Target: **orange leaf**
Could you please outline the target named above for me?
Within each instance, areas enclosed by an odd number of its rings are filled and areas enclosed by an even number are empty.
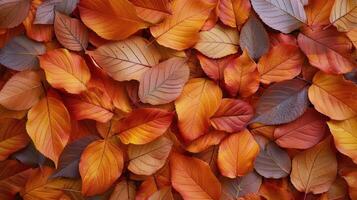
[[[81,18],[85,25],[90,28],[100,36],[106,39],[111,40],[122,40],[128,37],[133,34],[139,30],[147,27],[146,23],[136,15],[135,7],[131,3],[126,0],[81,0],[79,3],[79,9]]]
[[[25,120],[5,119],[0,121],[0,160],[4,160],[13,153],[27,146],[29,139],[27,135],[25,124]]]
[[[200,54],[197,54],[197,57],[200,63],[202,69],[208,77],[215,81],[220,85],[222,85],[224,80],[224,70],[228,64],[234,58],[233,54],[232,56],[228,56],[221,59],[211,59]]]
[[[342,75],[335,76],[326,74],[322,72],[317,72],[313,79],[313,83],[310,87],[308,93],[309,98],[311,102],[315,107],[316,110],[332,119],[337,120],[342,120],[347,119],[353,117],[357,115],[357,102],[353,94],[357,94],[357,86],[353,83],[344,79]]]
[[[221,21],[225,24],[231,27],[238,27],[242,25],[248,18],[250,13],[251,7],[249,0],[220,0],[219,3],[219,14],[218,14]]]
[[[222,175],[231,178],[235,178],[239,176],[243,176],[247,174],[253,170],[254,165],[254,161],[256,157],[259,153],[259,146],[256,142],[254,138],[248,130],[244,130],[244,131],[230,135],[229,137],[222,141],[219,148],[218,157],[218,166]]]
[[[143,108],[141,109],[137,109],[130,113],[130,115],[123,119],[119,121],[118,128],[119,133],[118,135],[121,141],[125,144],[145,144],[150,142],[154,140],[166,132],[170,125],[172,121],[173,117],[173,113],[162,109],[152,108]]]
[[[271,48],[268,53],[261,57],[258,64],[258,70],[261,77],[261,82],[265,84],[269,84],[273,82],[278,82],[291,79],[300,74],[301,70],[304,60],[303,54],[302,54],[297,46],[288,44],[281,44]]]
[[[330,15],[330,23],[337,27],[337,29],[341,32],[347,31],[357,27],[357,23],[355,19],[355,17],[357,13],[357,2],[354,0],[338,0],[340,1],[335,1]]]
[[[168,138],[162,137],[150,143],[142,145],[129,145],[128,150],[128,156],[129,162],[128,169],[132,172],[139,175],[151,175],[158,171],[159,169],[163,167],[166,162],[166,160],[170,153],[171,149],[173,143]]]
[[[292,171],[290,177],[292,183],[298,191],[307,193],[311,192],[314,194],[319,194],[328,191],[331,185],[334,181],[336,177],[337,171],[337,165],[336,156],[331,146],[331,138],[329,137],[324,140],[312,148],[309,149],[300,153],[293,158],[292,165]]]
[[[318,68],[326,73],[342,74],[351,71],[356,64],[350,56],[352,48],[352,44],[349,40],[344,34],[339,32],[335,28],[331,28],[323,30],[318,29],[314,30],[308,28],[304,28],[298,37],[298,43],[301,49],[309,59],[310,64]]]
[[[213,82],[202,78],[196,78],[190,80],[184,87],[183,91],[181,95],[175,102],[176,111],[178,116],[178,125],[181,132],[183,138],[187,141],[191,141],[195,139],[204,134],[208,131],[209,123],[209,118],[215,113],[219,106],[222,98],[222,92],[220,88]]]
[[[45,70],[46,76],[46,80],[50,83],[52,87],[57,88],[62,88],[68,92],[74,94],[78,94],[87,89],[86,86],[90,78],[90,73],[88,68],[83,58],[80,56],[70,52],[66,49],[62,48],[63,49],[56,49],[51,51],[45,52],[47,53],[39,57],[40,63],[40,67]]]
[[[79,95],[74,96],[70,96],[66,98],[66,105],[71,113],[72,116],[77,120],[88,119],[92,119],[104,123],[109,121],[113,116],[113,112],[114,108],[112,104],[111,99],[101,90],[95,87],[91,87],[93,88],[88,88],[88,90],[83,92]]]
[[[253,116],[253,108],[247,103],[241,100],[235,99],[222,99],[220,106],[217,111],[211,118],[210,120],[212,125],[215,129],[232,133],[235,132],[242,131],[246,126]]]
[[[280,146],[285,148],[308,149],[320,142],[323,138],[327,129],[326,122],[326,117],[325,117],[319,113],[312,109],[308,109],[303,115],[296,120],[290,123],[278,126],[274,132],[274,138],[276,143]]]
[[[357,28],[355,29],[354,29],[346,33],[346,34],[353,44],[356,49],[357,47]]]
[[[349,195],[351,199],[356,199],[357,197],[357,170],[350,170],[346,172],[343,172],[342,175],[343,179],[344,178],[347,183],[349,187]]]
[[[26,128],[29,135],[35,145],[36,149],[49,158],[54,162],[56,166],[60,155],[61,154],[69,139],[69,135],[71,131],[70,115],[61,100],[56,97],[51,93],[46,96],[39,101],[36,105],[29,110],[28,115],[28,120],[26,124]]]
[[[81,156],[79,164],[79,171],[82,178],[82,193],[87,196],[91,196],[103,193],[110,188],[110,187],[120,176],[122,172],[124,164],[123,153],[116,142],[112,138],[111,140],[107,139],[108,140],[98,140],[93,142],[86,147]]]
[[[24,71],[16,74],[9,79],[3,87],[0,92],[0,104],[4,106],[5,108],[18,111],[23,110],[29,109],[39,101],[41,94],[42,96],[43,90],[41,84],[40,76],[37,72],[33,71]]]
[[[219,131],[212,131],[200,137],[189,144],[186,148],[187,151],[194,153],[198,153],[203,151],[214,145],[218,145],[221,141],[227,134],[225,132]]]
[[[163,46],[178,50],[183,50],[188,48],[194,45],[198,41],[199,37],[198,32],[204,24],[209,15],[210,11],[214,8],[214,4],[209,4],[204,0],[197,0],[193,1],[189,0],[174,0],[172,4],[172,15],[168,16],[163,22],[155,26],[150,27],[151,34],[155,37],[157,42]]]
[[[171,187],[165,187],[161,189],[156,192],[149,197],[148,200],[174,200],[173,193],[172,195]]]
[[[333,5],[335,0],[313,0],[315,1],[310,1],[309,3],[305,8],[305,10],[307,18],[307,24],[311,26],[316,26],[327,25],[330,23],[329,18],[331,11]]]
[[[169,0],[130,0],[136,7],[137,15],[142,19],[148,22],[155,24],[159,22],[169,15],[171,13]]]
[[[356,164],[357,162],[357,135],[356,131],[357,125],[357,118],[355,117],[356,118],[352,118],[342,121],[334,121],[332,120],[328,122],[327,123],[333,136],[335,143],[336,148],[343,154],[349,156]]]
[[[257,64],[249,57],[248,53],[245,49],[240,57],[236,58],[229,62],[228,66],[224,70],[224,79],[225,85],[231,96],[237,96],[238,94],[243,97],[247,97],[253,94],[257,91],[259,87],[259,83],[260,79],[258,70],[257,69]]]
[[[197,200],[202,199],[219,200],[221,193],[221,186],[219,182],[212,172],[209,167],[205,162],[195,158],[188,157],[175,153],[171,157],[170,163],[171,171],[171,181],[174,189],[180,193],[184,199]]]
[[[286,179],[281,179],[279,180],[265,180],[262,185],[259,191],[260,194],[267,200],[293,200],[295,199],[292,192],[289,187],[288,182],[287,183]]]

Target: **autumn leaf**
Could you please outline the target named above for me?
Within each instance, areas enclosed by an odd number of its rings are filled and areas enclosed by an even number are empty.
[[[285,44],[282,44],[272,47],[266,55],[262,56],[258,63],[258,69],[260,76],[260,81],[265,84],[269,84],[273,82],[279,82],[291,79],[295,77],[301,73],[301,68],[303,64],[304,60],[303,56],[298,47],[294,45]]]
[[[61,44],[65,47],[70,50],[77,51],[85,50],[87,48],[88,44],[88,31],[86,27],[79,20],[72,18],[69,17],[59,12],[56,12],[54,24],[54,30],[57,38]]]
[[[209,124],[209,118],[214,115],[220,104],[222,97],[222,92],[218,86],[214,82],[201,78],[197,78],[195,79],[191,79],[184,87],[183,91],[181,95],[175,102],[176,111],[178,116],[178,124],[183,138],[188,141],[192,141],[202,135],[208,130]]]
[[[18,73],[13,76],[8,80],[0,91],[0,104],[6,108],[12,110],[20,111],[21,110],[27,110],[33,106],[39,101],[43,91],[40,74],[34,71],[24,71]]]
[[[162,137],[154,141],[143,145],[129,145],[128,150],[128,156],[129,162],[128,169],[132,172],[139,175],[152,175],[162,167],[165,163],[170,153],[172,145],[172,143],[168,138]]]
[[[26,132],[26,128],[25,126],[26,124],[24,120],[6,119],[0,121],[0,150],[1,148],[0,155],[0,160],[4,160],[8,158],[11,154],[25,147],[26,147],[29,142],[29,139]]]
[[[130,0],[130,2],[134,4],[137,14],[140,18],[153,24],[155,24],[161,21],[166,17],[171,14],[171,11],[170,4],[169,0]]]
[[[148,46],[149,42],[145,39],[140,37],[132,37],[122,41],[120,41],[103,45],[93,51],[88,51],[87,53],[94,58],[95,62],[101,67],[102,67],[105,72],[114,79],[120,81],[135,79],[135,80],[139,80],[143,73],[148,70],[155,65],[159,63],[160,55],[157,49],[153,45]]]
[[[194,48],[196,49],[206,56],[210,57],[211,58],[221,58],[238,52],[239,37],[238,33],[236,29],[226,28],[222,26],[217,25],[207,31],[203,31],[199,33],[199,39],[195,45]]]
[[[30,9],[31,1],[29,0],[4,0],[0,2],[0,14],[1,12],[0,19],[0,28],[12,28],[22,23],[26,17]],[[16,10],[16,12],[13,11]]]
[[[221,131],[212,131],[208,133],[191,142],[186,148],[187,151],[194,153],[198,153],[203,151],[214,145],[218,145],[227,135],[225,132]]]
[[[357,23],[355,20],[355,14],[357,14],[357,2],[353,0],[341,0],[339,1],[335,1],[330,16],[330,22],[335,26],[336,26],[339,31],[347,31],[357,27]]]
[[[219,200],[221,193],[221,186],[219,182],[215,176],[214,176],[209,167],[206,163],[196,158],[192,158],[188,157],[175,153],[171,157],[170,163],[171,171],[171,181],[174,188],[177,191],[182,195],[184,199],[193,199],[191,200],[206,199]]]
[[[282,147],[286,148],[307,149],[312,147],[321,141],[323,138],[327,129],[326,121],[326,117],[325,117],[319,113],[312,109],[308,109],[303,115],[294,121],[290,123],[278,126],[274,131],[274,139],[277,144]]]
[[[349,40],[344,34],[337,32],[335,28],[330,28],[323,30],[318,29],[314,30],[308,28],[304,28],[298,37],[298,42],[301,49],[304,53],[309,59],[310,64],[318,68],[326,73],[342,74],[351,71],[356,64],[349,56],[351,53],[352,48],[352,44]]]
[[[349,156],[356,164],[357,160],[357,139],[355,131],[355,126],[357,126],[357,118],[352,118],[342,121],[331,121],[327,122],[334,139],[336,148],[343,154]]]
[[[313,79],[313,83],[310,87],[308,93],[310,102],[315,106],[315,109],[321,113],[326,115],[332,119],[337,120],[342,120],[354,117],[357,113],[357,103],[351,94],[356,94],[357,90],[357,86],[353,83],[344,79],[341,75],[329,75],[322,72],[317,72]]]
[[[215,81],[220,85],[222,85],[224,80],[224,71],[227,66],[231,61],[234,57],[232,54],[232,56],[228,56],[220,59],[211,59],[200,54],[197,54],[197,57],[200,63],[202,69],[208,77]]]
[[[140,80],[139,90],[138,93],[140,100],[144,103],[149,103],[153,105],[156,105],[168,103],[174,101],[181,93],[185,84],[188,80],[189,76],[189,68],[185,60],[180,58],[172,58],[167,60],[144,72]]]
[[[330,23],[329,19],[332,8],[335,1],[333,0],[316,0],[314,1],[310,1],[308,5],[305,8],[305,10],[307,18],[307,25],[317,27],[323,25],[327,25]]]
[[[62,88],[68,92],[74,94],[78,94],[86,90],[87,88],[86,86],[89,81],[90,77],[90,73],[88,68],[83,58],[80,56],[70,52],[66,49],[54,49],[56,50],[49,51],[45,54],[39,57],[40,61],[40,66],[45,72],[47,81],[55,88]]]
[[[267,89],[260,98],[257,104],[256,109],[256,114],[254,118],[249,123],[258,122],[262,123],[266,125],[276,125],[290,122],[298,118],[304,113],[308,106],[307,89],[307,84],[303,81],[295,79],[281,82],[274,84]]]
[[[138,109],[133,111],[130,115],[118,122],[118,136],[124,144],[145,144],[150,142],[154,140],[166,132],[170,125],[172,121],[173,117],[173,113],[165,110],[154,108],[144,108]]]
[[[222,184],[222,194],[221,198],[222,200],[226,200],[237,199],[238,197],[242,197],[248,194],[252,194],[258,192],[259,188],[261,187],[262,181],[262,177],[255,172],[254,171],[244,176],[234,179],[226,178],[222,177],[220,181]]]
[[[241,100],[233,99],[222,99],[221,103],[216,113],[211,117],[210,121],[212,125],[216,130],[225,131],[231,133],[242,131],[246,126],[250,120],[253,116],[253,108],[247,103]]]
[[[247,97],[253,94],[257,91],[259,87],[260,77],[259,73],[257,69],[257,65],[250,57],[247,51],[244,50],[241,56],[233,59],[228,63],[224,69],[224,82],[227,89],[231,96],[236,96],[238,95],[243,97]]]
[[[82,20],[86,26],[90,28],[100,36],[106,39],[111,40],[122,40],[127,38],[134,33],[139,30],[147,27],[147,23],[146,23],[136,15],[135,7],[131,3],[126,0],[107,0],[103,1],[99,0],[85,0],[79,2],[79,10]]]
[[[183,50],[187,48],[191,47],[198,41],[199,37],[198,32],[204,24],[205,21],[208,17],[211,9],[213,8],[214,4],[210,4],[203,0],[192,1],[188,0],[174,0],[172,4],[172,15],[168,16],[163,22],[155,26],[150,27],[150,32],[155,38],[158,43],[164,46],[177,50]],[[182,12],[183,9],[186,12]]]
[[[123,153],[116,142],[113,140],[107,139],[105,140],[98,140],[93,142],[86,147],[83,152],[80,159],[79,166],[79,171],[82,178],[82,193],[87,196],[91,196],[105,192],[120,176],[122,172],[124,165]]]
[[[218,161],[218,166],[222,175],[230,178],[234,178],[243,176],[247,174],[253,170],[254,165],[254,161],[259,152],[259,145],[255,141],[253,136],[247,129],[238,133],[234,133],[222,141],[219,147],[218,158],[217,163]]]
[[[60,155],[61,154],[69,139],[69,134],[71,130],[70,116],[65,106],[60,99],[51,93],[48,93],[47,96],[43,97],[38,103],[29,110],[28,115],[28,120],[26,124],[26,129],[31,139],[35,145],[38,150],[47,157],[54,161],[55,165],[57,166]]]
[[[277,1],[263,0],[252,0],[251,2],[254,9],[263,21],[265,23],[274,29],[278,30],[284,33],[289,33],[297,29],[303,25],[306,21],[306,16],[303,5],[301,1],[295,0],[288,0],[284,2],[286,3],[281,3]]]
[[[220,0],[219,3],[219,10],[218,14],[221,21],[225,24],[231,27],[238,27],[242,25],[248,19],[251,8],[250,2],[247,0]]]
[[[300,153],[293,158],[292,165],[292,171],[290,177],[292,183],[298,191],[307,193],[311,192],[314,194],[319,194],[327,191],[335,179],[337,172],[337,165],[336,156],[331,146],[331,138],[327,138],[321,142],[314,147]]]
[[[123,180],[116,184],[116,185],[111,195],[110,196],[109,200],[118,200],[116,199],[125,200],[134,200],[135,198],[136,191],[134,190],[136,189],[135,185],[133,181]]]

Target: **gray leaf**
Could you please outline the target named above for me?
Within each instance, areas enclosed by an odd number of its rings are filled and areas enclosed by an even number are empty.
[[[242,50],[247,49],[250,56],[255,60],[259,58],[266,53],[269,49],[269,38],[267,33],[262,23],[253,15],[252,15],[244,25],[242,28],[240,35],[240,43]]]
[[[8,43],[6,45],[3,49],[0,49],[0,63],[5,66],[11,69],[19,71],[23,71],[29,69],[34,69],[38,67],[38,60],[37,56],[44,54],[46,50],[45,46],[41,43],[35,42],[29,39],[24,36],[19,36],[14,38]]]
[[[307,108],[309,103],[307,93],[307,85],[304,81],[296,79],[276,83],[271,86],[267,89],[264,92],[257,104],[255,117],[250,123],[258,122],[267,125],[275,125],[287,123],[292,121],[298,118],[304,113]]]
[[[255,161],[255,170],[261,175],[266,178],[273,178],[277,179],[281,178],[286,177],[290,174],[291,168],[291,162],[290,158],[287,153],[277,146],[275,143],[271,142],[266,146],[265,150],[260,151],[260,153],[258,156]]]

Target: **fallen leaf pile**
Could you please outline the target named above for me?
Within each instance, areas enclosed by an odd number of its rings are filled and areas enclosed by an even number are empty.
[[[357,200],[357,0],[0,0],[0,200],[294,200]]]

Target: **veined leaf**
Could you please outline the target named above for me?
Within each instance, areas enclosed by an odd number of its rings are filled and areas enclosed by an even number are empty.
[[[274,29],[278,30],[284,33],[289,33],[297,29],[303,25],[306,21],[306,16],[303,5],[300,0],[252,0],[251,2],[254,9],[258,14],[265,24],[266,24]]]
[[[85,25],[90,28],[100,36],[106,39],[111,40],[121,40],[125,39],[131,35],[139,30],[147,27],[146,23],[136,15],[135,7],[127,0],[81,0],[79,4],[79,10],[81,18]]]
[[[353,44],[356,49],[357,47],[357,28],[355,29],[354,29],[346,33],[346,34],[350,40]]]
[[[128,169],[132,172],[139,175],[151,175],[163,167],[170,153],[171,149],[173,143],[168,138],[162,137],[152,142],[142,145],[129,145],[128,150],[128,156],[129,162]]]
[[[300,74],[301,70],[304,60],[303,54],[302,54],[297,46],[288,44],[279,44],[279,45],[272,47],[269,52],[265,55],[260,58],[258,65],[258,69],[262,83],[267,84],[274,82],[278,82],[291,79]]]
[[[226,28],[222,26],[218,25],[215,26],[207,31],[203,31],[199,33],[199,39],[195,45],[194,48],[201,52],[203,54],[211,58],[221,58],[225,56],[233,54],[238,52],[239,36],[239,35],[236,29]]]
[[[240,35],[240,43],[242,50],[246,49],[251,57],[254,59],[258,59],[263,55],[268,52],[269,48],[269,38],[267,33],[262,23],[253,15],[251,15],[247,22],[243,25]]]
[[[329,137],[324,140],[320,143],[312,148],[302,152],[297,155],[293,158],[292,165],[292,171],[290,177],[292,183],[298,191],[307,193],[311,192],[314,194],[319,194],[328,191],[328,190],[336,177],[337,171],[337,165],[336,156],[334,152],[331,147],[331,138]]]
[[[344,79],[342,75],[329,75],[322,72],[317,72],[313,79],[313,83],[310,87],[308,93],[309,99],[314,106],[316,110],[332,119],[337,120],[344,120],[353,117],[357,115],[357,102],[352,94],[357,94],[357,86],[353,83]]]
[[[307,24],[310,26],[317,27],[323,25],[327,25],[330,23],[329,19],[331,11],[332,8],[335,1],[336,0],[313,0],[315,1],[310,1],[308,5],[305,7],[305,11],[307,16]]]
[[[254,161],[259,152],[259,146],[252,135],[248,130],[244,130],[244,131],[237,133],[231,135],[222,141],[219,147],[218,158],[217,163],[218,161],[218,166],[222,175],[230,178],[234,178],[246,175],[253,170],[254,166]]]
[[[98,64],[106,72],[114,79],[120,81],[135,79],[135,80],[139,80],[143,73],[155,65],[159,63],[160,55],[157,49],[153,45],[149,45],[147,40],[140,37],[134,36],[123,41],[120,41],[103,45],[96,49],[97,50],[87,52]]]
[[[220,0],[219,3],[219,7],[218,5],[219,10],[218,14],[220,19],[224,24],[229,26],[232,27],[238,27],[242,25],[248,18],[251,10],[251,6],[249,0]]]
[[[249,123],[258,122],[267,125],[274,125],[287,123],[292,121],[296,119],[302,115],[308,107],[307,88],[307,84],[303,81],[295,79],[281,82],[274,84],[264,91],[257,104],[256,109],[256,117]]]
[[[74,18],[71,18],[59,12],[56,12],[54,24],[54,29],[56,36],[58,40],[62,45],[68,49],[75,51],[79,51],[84,50],[87,48],[88,44],[88,31],[86,27],[78,20]]]
[[[235,58],[230,61],[226,66],[224,70],[224,80],[225,86],[228,91],[230,95],[234,97],[238,95],[242,97],[247,97],[253,94],[257,91],[259,87],[260,79],[259,73],[257,69],[257,64],[250,58],[246,49],[245,49],[240,57]]]
[[[155,24],[159,22],[169,15],[171,12],[170,4],[169,0],[130,0],[136,7],[137,15],[142,19],[151,23]]]
[[[174,200],[173,193],[172,195],[171,187],[165,187],[161,189],[156,192],[152,195],[150,196],[148,200]]]
[[[309,28],[304,28],[298,37],[298,42],[301,49],[309,59],[310,64],[318,68],[326,73],[342,74],[351,71],[356,64],[350,57],[351,52],[352,48],[352,44],[346,36],[342,33],[337,32],[334,27],[324,30],[318,30],[320,29],[313,30]]]
[[[178,50],[183,50],[188,48],[194,45],[198,41],[199,37],[198,31],[199,31],[208,17],[210,12],[213,8],[214,4],[210,4],[203,0],[197,0],[193,1],[189,0],[175,0],[172,4],[172,15],[168,16],[163,22],[155,26],[150,27],[151,34],[155,37],[157,42],[163,46]]]
[[[187,141],[191,141],[195,139],[204,134],[208,131],[209,123],[209,118],[214,115],[220,104],[222,97],[222,92],[220,88],[213,82],[202,78],[198,78],[194,79],[191,79],[184,87],[183,91],[181,95],[175,102],[176,111],[178,116],[178,124],[183,138]]]
[[[87,196],[91,196],[103,193],[110,188],[110,187],[120,176],[122,172],[124,164],[123,153],[118,144],[112,139],[108,139],[104,140],[98,140],[93,142],[86,147],[81,156],[79,166],[79,170],[82,180],[82,193]]]
[[[185,59],[177,58],[171,58],[146,71],[141,77],[140,82],[138,94],[140,99],[143,103],[149,103],[153,105],[165,104],[173,101],[181,94],[184,84],[188,81],[190,71]]]
[[[0,3],[0,28],[12,28],[17,26],[22,23],[25,19],[30,9],[31,1],[29,0],[2,0]]]
[[[23,71],[29,69],[33,69],[38,68],[38,61],[37,56],[45,53],[45,47],[43,44],[35,42],[26,38],[25,36],[18,36],[9,41],[4,48],[0,49],[0,63],[5,66],[11,69],[19,71]]]
[[[150,142],[154,140],[166,132],[170,125],[172,121],[173,117],[173,113],[162,109],[152,108],[140,108],[142,109],[137,109],[133,111],[130,115],[123,119],[119,121],[118,126],[118,135],[121,141],[125,144],[145,144]]]
[[[218,145],[225,136],[226,138],[227,134],[225,132],[221,131],[212,131],[198,138],[189,144],[186,148],[187,151],[194,153],[198,153],[203,151],[214,145]]]
[[[287,124],[281,125],[277,127],[274,131],[274,139],[276,143],[280,146],[284,148],[307,149],[312,147],[321,141],[323,138],[327,129],[326,121],[326,117],[325,117],[313,109],[308,109],[303,115],[294,121]]]
[[[20,111],[21,110],[25,110],[30,108],[38,102],[43,92],[43,89],[41,85],[41,80],[39,73],[32,71],[24,71],[16,74],[9,79],[3,87],[0,92],[0,104],[6,108],[12,110]]]
[[[212,59],[204,56],[200,54],[197,54],[197,57],[200,63],[202,69],[208,77],[215,81],[220,85],[222,85],[224,80],[224,70],[234,57],[232,54],[232,56],[228,56],[221,59]]]
[[[40,66],[45,72],[46,76],[46,80],[55,88],[62,88],[68,92],[74,94],[78,94],[86,90],[88,86],[86,86],[90,79],[90,72],[83,58],[80,56],[70,52],[66,49],[54,49],[56,50],[49,51],[45,54],[39,57],[40,61]]]
[[[246,128],[246,126],[253,116],[253,108],[247,103],[241,100],[235,99],[222,99],[221,103],[216,113],[211,117],[210,121],[212,125],[216,130],[225,131],[231,133],[237,132],[241,131]]]
[[[54,161],[55,165],[57,166],[60,155],[61,154],[69,139],[69,135],[71,131],[70,115],[61,100],[60,100],[51,93],[44,97],[34,106],[29,110],[28,115],[28,120],[26,124],[26,129],[36,148],[43,154],[47,157]]]
[[[343,154],[349,156],[356,164],[357,162],[357,134],[355,130],[356,130],[357,124],[357,117],[349,119],[342,121],[331,121],[327,122],[334,139],[336,148]]]
[[[357,11],[357,1],[353,0],[339,0],[334,3],[330,16],[330,22],[335,26],[336,26],[339,31],[348,31],[354,28],[357,28],[357,23],[356,19]]]
[[[207,163],[196,158],[188,157],[175,153],[171,155],[170,165],[171,171],[171,181],[174,189],[180,193],[184,199],[197,200],[202,199],[219,200],[221,193],[221,186],[219,182],[210,169]]]
[[[1,161],[6,159],[13,153],[25,147],[26,147],[29,142],[29,139],[26,132],[25,122],[24,120],[6,119],[5,119],[0,121],[0,159]]]
[[[116,184],[116,185],[111,195],[110,196],[109,200],[134,200],[135,198],[136,191],[136,187],[133,181],[123,180]]]

